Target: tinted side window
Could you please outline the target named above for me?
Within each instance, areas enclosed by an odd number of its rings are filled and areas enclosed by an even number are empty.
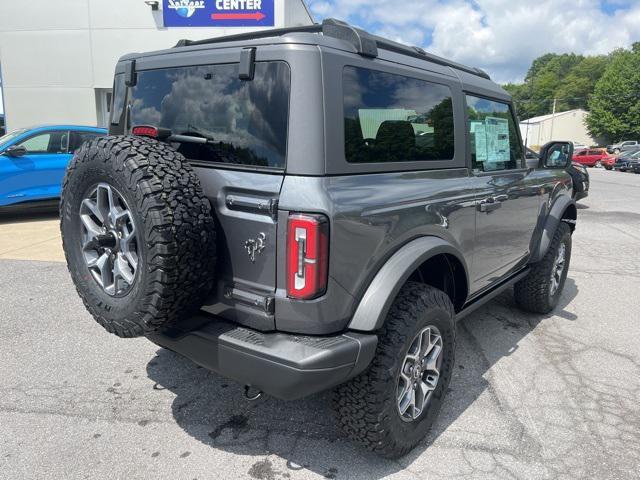
[[[125,74],[116,74],[114,80],[114,84],[111,109],[111,118],[110,123],[113,125],[118,125],[122,116],[125,104],[126,91],[125,78]]]
[[[82,144],[86,142],[102,136],[101,134],[92,132],[72,132],[71,136],[70,151],[72,153],[76,151]]]
[[[48,153],[52,154],[63,153],[67,153],[68,149],[68,145],[69,135],[67,131],[62,131],[58,132],[49,132],[33,136],[18,144],[26,148],[28,154],[43,154]]]
[[[466,99],[467,103],[469,123],[468,127],[471,143],[470,148],[473,168],[480,171],[494,171],[521,168],[523,155],[522,147],[517,132],[517,128],[510,108],[508,104],[467,95]]]
[[[346,161],[354,163],[367,163],[448,160],[454,157],[454,130],[453,111],[450,88],[446,86],[408,77],[355,67],[345,67],[343,73],[345,150]]]
[[[290,84],[289,66],[283,62],[257,62],[255,69],[254,79],[250,81],[240,80],[238,64],[185,67],[138,72],[137,84],[132,91],[131,125],[149,125],[170,129],[173,134],[207,138],[208,143],[177,143],[178,150],[189,159],[234,164],[283,168],[285,164]]]

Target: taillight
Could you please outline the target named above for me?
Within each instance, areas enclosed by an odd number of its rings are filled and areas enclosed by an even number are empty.
[[[144,136],[156,138],[158,137],[158,128],[151,126],[133,126],[131,132],[132,134],[138,136]]]
[[[291,214],[288,219],[287,242],[287,293],[290,298],[301,299],[311,299],[321,295],[326,291],[328,271],[328,239],[329,227],[327,218],[321,215],[301,214]]]

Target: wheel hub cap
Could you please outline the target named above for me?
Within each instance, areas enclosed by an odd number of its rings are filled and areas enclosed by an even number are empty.
[[[110,296],[122,296],[130,290],[134,283],[139,260],[138,253],[138,247],[139,243],[133,217],[122,195],[114,188],[106,183],[99,183],[83,200],[80,207],[81,233],[81,243],[82,253],[86,264],[95,281]]]
[[[409,422],[415,420],[424,412],[430,401],[439,379],[442,360],[443,343],[441,334],[435,326],[429,326],[422,329],[414,338],[402,363],[397,388],[397,408],[402,420]]]

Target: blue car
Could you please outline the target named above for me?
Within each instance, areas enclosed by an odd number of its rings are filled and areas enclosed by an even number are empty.
[[[61,184],[67,164],[75,151],[83,142],[108,134],[105,129],[92,127],[64,125],[19,129],[0,137],[0,209],[26,202],[41,202],[59,199],[61,192]]]

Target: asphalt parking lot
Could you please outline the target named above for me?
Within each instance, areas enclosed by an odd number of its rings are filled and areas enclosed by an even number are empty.
[[[591,195],[581,202],[571,267],[561,304],[555,313],[544,317],[518,312],[509,292],[460,322],[455,373],[445,406],[432,432],[416,450],[399,461],[385,461],[351,444],[336,431],[328,404],[328,393],[289,403],[267,398],[251,404],[243,399],[241,386],[211,373],[143,339],[121,340],[104,332],[87,314],[75,292],[64,265],[61,261],[51,215],[32,218],[0,217],[0,359],[0,478],[61,478],[292,479],[315,478],[360,479],[498,478],[555,479],[631,479],[640,476],[640,175],[591,169]]]

